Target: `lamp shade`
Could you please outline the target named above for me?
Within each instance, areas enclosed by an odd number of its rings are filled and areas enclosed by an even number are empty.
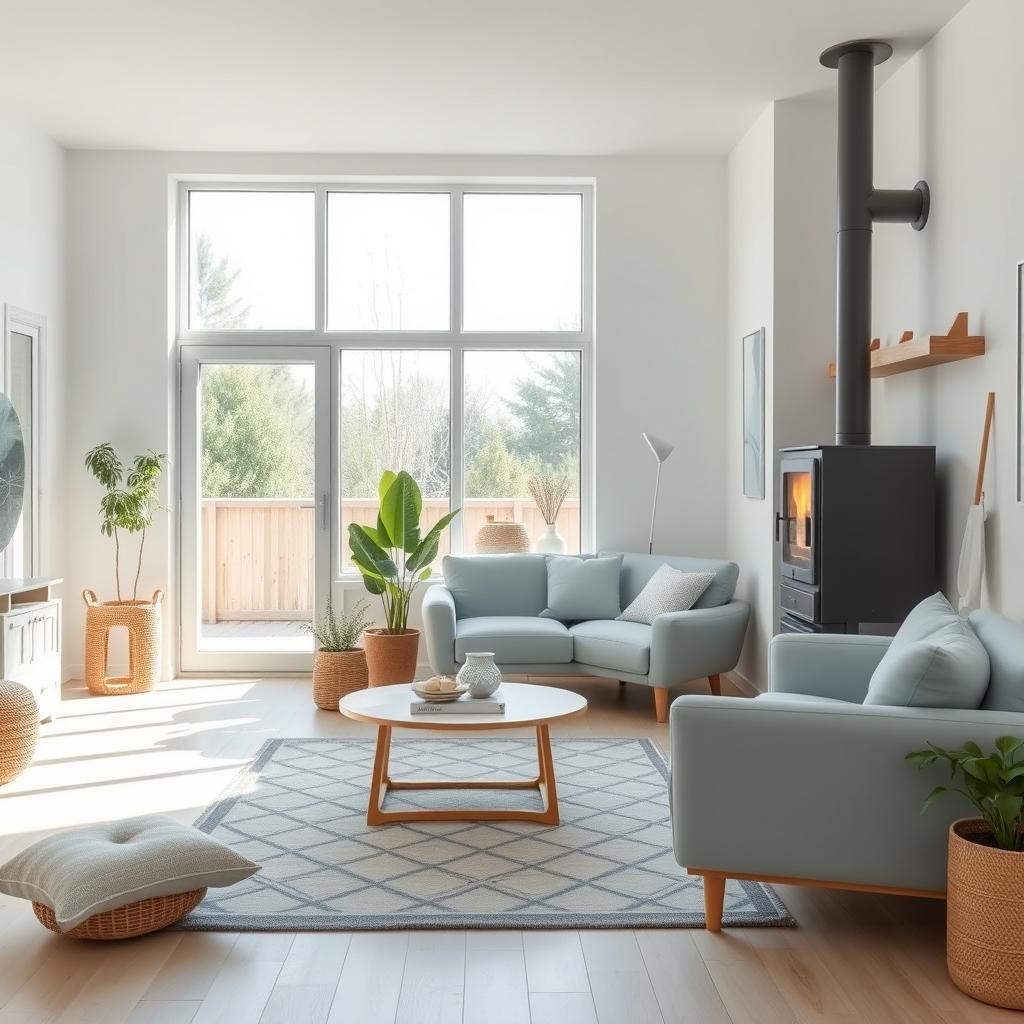
[[[673,451],[675,446],[651,433],[644,432],[642,436],[660,464],[666,461]]]

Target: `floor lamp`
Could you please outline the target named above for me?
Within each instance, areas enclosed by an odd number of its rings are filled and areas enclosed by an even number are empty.
[[[652,434],[644,432],[642,436],[657,460],[657,467],[652,510],[649,541],[649,554],[653,554],[653,543],[656,513],[660,481],[661,466],[674,450],[675,446]]]

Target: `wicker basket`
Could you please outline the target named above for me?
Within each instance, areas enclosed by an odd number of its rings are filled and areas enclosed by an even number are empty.
[[[0,786],[12,780],[28,767],[34,755],[39,731],[39,710],[33,694],[29,689],[15,682],[0,680]]]
[[[347,651],[328,651],[321,648],[317,652],[314,660],[313,677],[313,695],[315,704],[323,710],[338,712],[340,699],[347,694],[368,687],[368,671],[365,651],[359,648]]]
[[[962,991],[980,1001],[1012,1009],[1024,1009],[1024,852],[1005,851],[976,841],[991,834],[982,819],[963,819],[950,826],[948,851],[947,964],[951,978]]]
[[[183,893],[145,899],[122,907],[93,915],[69,931],[64,932],[58,927],[52,909],[38,902],[31,903],[37,918],[45,927],[61,936],[69,938],[110,941],[131,938],[159,930],[177,922],[189,914],[204,898],[207,890],[203,888]]]
[[[475,542],[476,552],[482,554],[495,554],[528,552],[530,548],[529,538],[523,524],[511,522],[495,522],[494,517],[489,515],[486,524],[478,531]]]
[[[161,612],[162,590],[155,591],[150,601],[139,600],[98,602],[94,591],[86,589],[82,592],[86,607],[85,678],[89,691],[97,695],[131,694],[150,691],[159,679],[161,656]],[[116,627],[127,627],[129,656],[129,675],[116,677],[107,675],[107,666],[110,630]]]
[[[410,629],[397,633],[391,633],[384,629],[366,629],[363,635],[368,671],[368,681],[370,687],[412,682],[416,674],[419,634],[418,630]]]

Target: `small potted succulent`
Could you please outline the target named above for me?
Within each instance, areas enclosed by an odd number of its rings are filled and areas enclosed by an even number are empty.
[[[1024,739],[1005,735],[995,740],[995,748],[987,754],[974,742],[967,742],[958,750],[946,750],[930,742],[925,750],[911,752],[905,759],[922,770],[942,761],[949,765],[951,778],[961,784],[935,787],[926,799],[921,813],[945,793],[958,793],[970,800],[981,817],[955,821],[950,825],[947,870],[947,966],[953,982],[968,995],[987,1003],[1014,1009],[1024,1009],[1024,914],[1020,913],[1024,896]]]
[[[365,651],[358,644],[363,631],[372,623],[367,613],[368,603],[360,600],[349,612],[335,614],[330,593],[328,594],[324,613],[319,622],[307,625],[306,629],[313,634],[317,644],[313,670],[313,694],[315,705],[324,710],[339,711],[338,702],[344,695],[368,687],[368,675]]]
[[[437,556],[441,533],[461,510],[456,509],[441,517],[424,536],[420,533],[421,489],[407,472],[384,471],[379,484],[380,509],[375,529],[353,522],[349,527],[349,542],[352,560],[362,576],[367,592],[381,597],[386,621],[385,628],[365,630],[364,634],[370,686],[412,682],[415,676],[420,631],[407,626],[415,588],[431,575],[431,564]]]

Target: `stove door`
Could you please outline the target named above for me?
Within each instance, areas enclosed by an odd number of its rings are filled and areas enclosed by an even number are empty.
[[[781,573],[782,577],[813,584],[817,583],[817,554],[818,476],[819,464],[816,459],[785,459],[781,469],[781,485],[782,511],[777,514],[777,538],[781,543]]]

